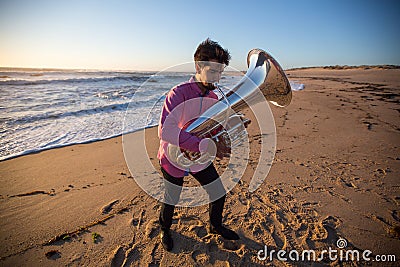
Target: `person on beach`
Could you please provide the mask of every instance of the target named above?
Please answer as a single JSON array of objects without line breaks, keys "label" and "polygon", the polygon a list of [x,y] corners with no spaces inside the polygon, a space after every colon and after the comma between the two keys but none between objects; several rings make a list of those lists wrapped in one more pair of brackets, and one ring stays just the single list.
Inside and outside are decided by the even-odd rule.
[{"label": "person on beach", "polygon": [[[161,243],[165,250],[170,251],[173,247],[173,240],[170,232],[175,206],[179,201],[180,195],[184,180],[184,176],[191,174],[207,192],[210,198],[209,209],[209,221],[208,232],[214,234],[218,234],[229,240],[236,240],[240,237],[233,231],[222,225],[222,217],[226,193],[218,173],[211,161],[203,166],[196,166],[186,169],[180,168],[169,160],[167,148],[170,143],[183,149],[197,153],[216,150],[216,156],[220,158],[226,156],[229,150],[218,143],[214,144],[210,139],[202,139],[183,130],[184,125],[200,115],[218,99],[217,95],[213,92],[215,88],[214,83],[219,81],[224,68],[228,65],[231,57],[228,50],[222,48],[218,43],[207,38],[196,49],[194,56],[196,74],[186,82],[176,86],[169,91],[164,102],[158,127],[158,135],[160,139],[160,145],[158,154],[165,185],[164,200],[162,204],[159,219],[161,230],[160,235]],[[215,200],[217,192],[222,196]],[[205,187],[211,183],[212,187]]]}]

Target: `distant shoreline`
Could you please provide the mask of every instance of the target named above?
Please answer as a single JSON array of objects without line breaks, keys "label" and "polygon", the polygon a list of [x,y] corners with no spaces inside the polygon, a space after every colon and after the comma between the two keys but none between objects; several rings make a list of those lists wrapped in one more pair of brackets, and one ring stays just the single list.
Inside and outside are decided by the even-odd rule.
[{"label": "distant shoreline", "polygon": [[[341,70],[352,69],[400,69],[400,65],[383,64],[381,65],[338,65],[316,66],[311,66],[297,67],[285,69],[285,71],[315,69]],[[82,68],[78,69],[64,68],[43,68],[37,67],[39,68],[25,67],[0,67],[0,71],[37,71],[41,72],[46,71],[50,72],[53,71],[72,71],[70,72],[79,71],[104,71],[127,72],[160,72],[157,70],[148,70],[144,71],[132,70],[118,70],[96,69],[88,69]],[[245,73],[247,71],[241,71]]]},{"label": "distant shoreline", "polygon": [[320,66],[302,67],[290,68],[285,70],[287,71],[298,70],[315,69],[319,69],[338,70],[357,69],[366,69],[364,70],[371,69],[400,69],[400,65],[393,65],[388,64],[384,65],[338,65]]},{"label": "distant shoreline", "polygon": [[82,68],[44,68],[36,67],[38,68],[26,67],[0,67],[0,72],[3,71],[5,72],[10,71],[23,71],[30,72],[28,71],[35,72],[56,72],[60,71],[65,72],[132,72],[149,73],[158,72],[160,71],[142,70],[128,70],[120,69],[122,70],[104,69],[94,69],[86,68],[88,69]]}]

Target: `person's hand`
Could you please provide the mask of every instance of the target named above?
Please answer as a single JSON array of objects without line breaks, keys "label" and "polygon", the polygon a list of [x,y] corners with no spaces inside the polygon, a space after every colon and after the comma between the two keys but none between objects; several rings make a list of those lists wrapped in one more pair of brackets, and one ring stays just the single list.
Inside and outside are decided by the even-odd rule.
[{"label": "person's hand", "polygon": [[226,145],[221,142],[215,142],[217,149],[216,157],[220,159],[223,159],[225,157],[229,157],[231,152],[230,148],[226,146]]}]

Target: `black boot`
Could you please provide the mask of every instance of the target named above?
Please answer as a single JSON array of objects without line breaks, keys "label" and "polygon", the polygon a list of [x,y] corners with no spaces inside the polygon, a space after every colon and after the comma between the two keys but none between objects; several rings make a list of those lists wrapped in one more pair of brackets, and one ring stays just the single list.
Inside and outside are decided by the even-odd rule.
[{"label": "black boot", "polygon": [[174,206],[163,203],[162,206],[160,213],[159,220],[161,228],[160,235],[161,243],[163,247],[166,251],[171,251],[173,247],[173,241],[170,232],[170,228],[172,223],[172,219],[174,210]]},{"label": "black boot", "polygon": [[238,240],[240,237],[233,231],[227,228],[222,225],[216,226],[210,225],[209,228],[209,233],[215,234],[219,234],[220,235],[224,238],[228,240]]},{"label": "black boot", "polygon": [[163,247],[166,251],[171,251],[173,247],[173,240],[172,238],[169,230],[161,230],[160,236],[161,242],[161,243]]}]

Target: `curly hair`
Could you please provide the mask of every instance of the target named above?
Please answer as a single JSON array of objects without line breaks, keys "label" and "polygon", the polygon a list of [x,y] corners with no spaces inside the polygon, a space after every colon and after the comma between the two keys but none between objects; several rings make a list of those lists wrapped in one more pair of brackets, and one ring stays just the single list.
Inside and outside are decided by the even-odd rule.
[{"label": "curly hair", "polygon": [[222,48],[217,42],[213,41],[209,38],[206,39],[206,40],[199,44],[194,54],[194,59],[196,62],[199,61],[208,61],[215,60],[222,64],[229,65],[229,62],[231,58],[230,54],[228,50]]}]

